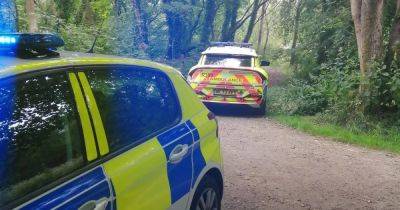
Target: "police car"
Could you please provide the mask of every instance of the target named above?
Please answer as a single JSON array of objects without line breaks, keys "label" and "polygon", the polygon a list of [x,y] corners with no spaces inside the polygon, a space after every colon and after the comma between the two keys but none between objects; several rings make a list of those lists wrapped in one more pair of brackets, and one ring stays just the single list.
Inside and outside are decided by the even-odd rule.
[{"label": "police car", "polygon": [[268,66],[269,62],[265,61],[261,61],[259,56],[249,43],[215,42],[208,49],[203,52],[197,65],[192,68],[189,72],[188,81],[199,97],[204,103],[234,104],[250,106],[257,109],[260,114],[265,114],[266,106],[266,96],[268,84],[268,73],[261,66]]},{"label": "police car", "polygon": [[148,61],[80,53],[58,53],[55,48],[63,46],[63,42],[59,37],[49,34],[0,34],[0,128],[0,209],[121,209],[220,209],[223,190],[222,159],[216,119],[198,99],[179,72],[170,67]]}]

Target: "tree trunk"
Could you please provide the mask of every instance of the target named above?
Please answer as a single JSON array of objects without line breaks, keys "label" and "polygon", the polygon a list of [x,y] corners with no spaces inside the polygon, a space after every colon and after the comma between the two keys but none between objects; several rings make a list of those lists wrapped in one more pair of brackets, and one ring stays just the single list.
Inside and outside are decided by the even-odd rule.
[{"label": "tree trunk", "polygon": [[230,24],[231,12],[231,0],[224,0],[225,10],[224,17],[224,21],[222,26],[221,37],[221,41],[227,40],[226,39],[226,37],[229,29]]},{"label": "tree trunk", "polygon": [[217,5],[215,0],[207,0],[206,5],[205,18],[202,29],[200,41],[205,44],[209,43],[210,37],[212,33],[214,27],[214,23],[217,11]]},{"label": "tree trunk", "polygon": [[359,92],[362,101],[358,108],[360,112],[364,113],[366,110],[370,87],[368,86],[369,81],[368,76],[372,73],[373,69],[372,66],[374,62],[381,60],[382,56],[383,35],[382,28],[382,20],[384,0],[350,0],[352,17],[354,22],[360,66],[360,81]]},{"label": "tree trunk", "polygon": [[114,0],[114,3],[113,8],[116,15],[116,16],[120,16],[122,13],[125,7],[125,5],[123,4],[125,4],[123,0]]},{"label": "tree trunk", "polygon": [[[181,15],[181,14],[176,11],[172,9],[165,9],[164,12],[166,16],[166,17],[168,28],[168,35],[169,33],[167,52],[167,58],[170,59],[175,59],[181,57],[185,52],[188,47],[189,47],[191,40],[188,39],[189,35],[189,28],[186,24],[184,19]],[[165,4],[170,4],[172,0],[163,0],[164,5]]]},{"label": "tree trunk", "polygon": [[222,30],[221,41],[234,41],[237,28],[236,27],[236,22],[239,6],[240,8],[240,0],[225,0],[225,17]]},{"label": "tree trunk", "polygon": [[267,23],[267,29],[265,41],[263,51],[264,54],[266,54],[267,48],[269,41],[270,29],[268,21]]},{"label": "tree trunk", "polygon": [[90,25],[94,25],[96,24],[95,17],[95,13],[91,5],[89,0],[82,0],[82,4],[80,9],[77,15],[75,22],[78,24],[85,23],[83,24]]},{"label": "tree trunk", "polygon": [[267,4],[264,4],[262,7],[261,19],[259,25],[259,30],[257,44],[257,49],[260,53],[262,46],[262,41],[264,30],[265,21],[266,17],[267,9]]},{"label": "tree trunk", "polygon": [[399,54],[400,50],[400,0],[397,0],[397,4],[395,16],[393,20],[391,32],[389,41],[385,58],[385,63],[389,70],[392,65],[394,58],[395,54]]},{"label": "tree trunk", "polygon": [[[350,0],[351,4],[352,17],[354,22],[357,42],[360,65],[361,78],[363,83],[366,77],[372,70],[370,67],[373,62],[381,59],[382,55],[382,43],[383,41],[382,24],[383,6],[384,0]],[[361,85],[360,89],[362,92],[365,86],[363,85]]]},{"label": "tree trunk", "polygon": [[290,63],[291,65],[295,65],[297,62],[296,50],[297,46],[298,37],[299,29],[299,25],[301,13],[302,5],[302,0],[298,0],[296,6],[296,11],[294,23],[294,28],[292,45],[291,50],[291,56]]},{"label": "tree trunk", "polygon": [[136,24],[136,28],[139,34],[139,38],[140,46],[141,48],[146,49],[149,43],[148,22],[148,16],[146,12],[142,7],[142,3],[141,0],[132,0],[132,4],[136,21],[135,24]]},{"label": "tree trunk", "polygon": [[250,21],[248,27],[247,32],[243,41],[245,43],[249,42],[250,39],[253,32],[253,31],[259,8],[259,4],[260,0],[254,0],[253,10],[252,11]]},{"label": "tree trunk", "polygon": [[37,32],[38,30],[37,20],[35,10],[35,4],[34,0],[26,0],[25,3],[25,8],[27,16],[28,22],[28,32],[33,33]]},{"label": "tree trunk", "polygon": [[[328,28],[320,31],[318,37],[317,60],[316,58],[316,60],[319,65],[327,61],[327,52],[331,43],[332,29]],[[327,0],[322,0],[321,4],[321,16],[324,17],[328,17],[328,14],[327,14],[329,7]],[[321,20],[321,25],[322,25],[326,24],[326,20]]]}]

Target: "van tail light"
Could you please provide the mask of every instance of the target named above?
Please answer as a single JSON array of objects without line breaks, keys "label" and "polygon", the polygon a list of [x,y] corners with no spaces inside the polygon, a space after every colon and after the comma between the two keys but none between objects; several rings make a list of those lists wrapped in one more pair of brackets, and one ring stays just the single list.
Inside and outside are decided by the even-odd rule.
[{"label": "van tail light", "polygon": [[218,121],[215,114],[211,112],[209,112],[207,116],[209,120],[215,120],[216,124],[217,124],[216,133],[217,139],[219,136],[219,130]]}]

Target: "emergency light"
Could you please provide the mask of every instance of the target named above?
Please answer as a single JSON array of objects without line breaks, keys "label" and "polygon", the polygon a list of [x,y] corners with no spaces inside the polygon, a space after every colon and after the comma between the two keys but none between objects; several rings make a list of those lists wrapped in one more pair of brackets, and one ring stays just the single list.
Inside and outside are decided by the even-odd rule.
[{"label": "emergency light", "polygon": [[254,45],[251,43],[247,43],[231,42],[212,42],[209,44],[213,47],[226,47],[230,46],[234,47],[249,48],[250,48]]},{"label": "emergency light", "polygon": [[16,56],[24,58],[40,57],[42,56],[46,57],[55,56],[59,56],[59,53],[56,52],[56,48],[64,46],[64,41],[59,37],[55,35],[51,34],[29,34],[25,33],[5,34],[0,34],[0,55],[7,55]]}]

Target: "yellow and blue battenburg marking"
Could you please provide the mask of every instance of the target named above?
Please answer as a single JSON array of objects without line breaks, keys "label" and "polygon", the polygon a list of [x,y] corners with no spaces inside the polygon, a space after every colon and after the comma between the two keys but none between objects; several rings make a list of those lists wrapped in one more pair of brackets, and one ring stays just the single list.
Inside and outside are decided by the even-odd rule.
[{"label": "yellow and blue battenburg marking", "polygon": [[[165,186],[159,185],[165,189],[169,184],[170,200],[170,204],[173,204],[190,192],[201,172],[206,165],[205,159],[202,153],[200,145],[200,135],[197,129],[191,121],[187,121],[178,125],[162,134],[158,136],[156,140],[162,148],[165,156],[165,160],[169,160],[169,156],[175,147],[179,145],[192,145],[191,150],[184,156],[180,162],[174,163],[168,161],[166,165],[167,169],[168,182]],[[97,201],[104,199],[108,199],[107,209],[117,209],[118,196],[116,199],[115,189],[118,191],[108,177],[113,174],[106,174],[114,164],[110,163],[105,163],[105,170],[101,165],[93,169],[33,200],[20,208],[23,209],[77,209],[83,205],[88,201]],[[116,184],[121,187],[119,182]]]},{"label": "yellow and blue battenburg marking", "polygon": [[[195,173],[193,177],[197,178],[199,174],[204,167],[205,166],[205,162],[199,147],[198,145],[193,154],[193,160],[192,158],[191,151],[186,154],[179,163],[172,163],[168,160],[167,167],[167,171],[171,194],[171,204],[175,203],[189,192],[195,181],[196,180],[192,180],[192,170]],[[197,130],[190,121],[179,125],[172,129],[158,136],[159,143],[161,144],[164,150],[167,160],[169,159],[169,156],[175,147],[179,145],[193,145],[199,141],[200,137]]]},{"label": "yellow and blue battenburg marking", "polygon": [[19,208],[24,210],[35,209],[78,209],[87,203],[87,201],[97,201],[105,198],[108,202],[107,209],[112,209],[113,201],[115,197],[112,191],[112,186],[104,171],[102,167],[97,167],[85,173],[72,180],[29,202],[25,205]]},{"label": "yellow and blue battenburg marking", "polygon": [[191,134],[192,132],[194,142],[193,143],[193,168],[194,174],[193,176],[192,187],[194,187],[194,183],[195,184],[198,177],[206,165],[206,163],[203,155],[201,150],[200,143],[200,137],[199,133],[197,129],[191,121],[187,121],[186,124],[191,131]]}]

